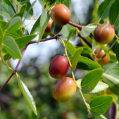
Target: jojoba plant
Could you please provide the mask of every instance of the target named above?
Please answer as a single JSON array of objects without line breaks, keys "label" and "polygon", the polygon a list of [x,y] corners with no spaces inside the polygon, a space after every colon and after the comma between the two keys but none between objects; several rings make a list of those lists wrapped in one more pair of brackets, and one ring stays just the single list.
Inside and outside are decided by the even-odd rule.
[{"label": "jojoba plant", "polygon": [[68,7],[63,4],[59,4],[57,5],[53,8],[51,12],[51,16],[53,20],[56,24],[61,26],[65,25],[69,22],[71,18],[71,14],[69,9],[68,8]]},{"label": "jojoba plant", "polygon": [[52,23],[53,21],[51,17],[50,18],[50,19],[46,28],[44,34],[50,34],[51,33],[51,29]]},{"label": "jojoba plant", "polygon": [[71,99],[75,93],[76,91],[76,85],[75,81],[71,78],[67,77],[63,77],[65,78],[60,79],[56,85],[54,89],[53,94],[54,98],[59,102],[65,102]]},{"label": "jojoba plant", "polygon": [[[94,56],[93,57],[94,57],[94,59],[96,59],[98,63],[102,66],[108,64],[109,61],[109,59],[106,54],[106,56],[104,56],[105,54],[104,50],[102,50],[100,51],[100,48],[97,49],[94,51]],[[100,51],[100,52],[99,51]],[[104,56],[104,57],[103,56]],[[103,58],[102,57],[103,57]]]},{"label": "jojoba plant", "polygon": [[107,23],[105,23],[100,25],[95,29],[94,34],[94,38],[96,41],[97,42],[101,44],[107,44],[113,40],[115,33],[115,31],[112,25]]},{"label": "jojoba plant", "polygon": [[52,77],[57,79],[61,79],[62,78],[67,74],[69,67],[69,62],[67,58],[63,56],[55,56],[52,60],[49,67],[49,73],[51,76]]}]

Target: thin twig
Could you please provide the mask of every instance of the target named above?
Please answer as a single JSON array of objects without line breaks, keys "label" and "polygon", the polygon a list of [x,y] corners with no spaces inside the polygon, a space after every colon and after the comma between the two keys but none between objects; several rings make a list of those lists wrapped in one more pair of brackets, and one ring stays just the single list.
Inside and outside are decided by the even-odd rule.
[{"label": "thin twig", "polygon": [[[12,77],[17,71],[21,61],[19,60],[15,68],[15,69],[11,75],[2,87],[1,86],[0,93],[1,91]],[[54,36],[49,38],[43,39],[42,38],[40,42],[49,41],[47,40],[57,39],[58,36],[61,36],[61,34],[58,34]],[[27,48],[30,44],[37,43],[39,41],[32,41],[26,45],[22,53],[22,58]]]},{"label": "thin twig", "polygon": [[79,32],[78,35],[78,36],[82,38],[85,43],[91,48],[92,48],[92,46],[88,40],[84,37],[81,36]]},{"label": "thin twig", "polygon": [[83,26],[76,24],[70,21],[67,23],[69,24],[80,29],[82,29]]}]

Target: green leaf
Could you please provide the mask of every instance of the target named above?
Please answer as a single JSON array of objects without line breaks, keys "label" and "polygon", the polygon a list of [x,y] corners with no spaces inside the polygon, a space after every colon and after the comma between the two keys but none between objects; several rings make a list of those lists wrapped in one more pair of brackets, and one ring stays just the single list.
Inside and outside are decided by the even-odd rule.
[{"label": "green leaf", "polygon": [[105,73],[108,69],[112,68],[119,67],[119,63],[114,61],[109,61],[109,63],[101,67],[105,70],[104,71]]},{"label": "green leaf", "polygon": [[67,40],[70,41],[68,40],[74,41],[75,40],[77,35],[76,28],[74,27],[72,29],[71,27]]},{"label": "green leaf", "polygon": [[119,0],[115,0],[115,1],[112,5],[109,12],[109,19],[111,24],[115,26],[119,25],[119,9],[118,4],[119,6]]},{"label": "green leaf", "polygon": [[39,0],[39,2],[43,8],[44,4],[43,0]]},{"label": "green leaf", "polygon": [[59,33],[61,30],[62,28],[63,27],[58,25],[54,22],[53,21],[51,28],[52,35],[53,33],[54,35]]},{"label": "green leaf", "polygon": [[76,50],[75,46],[72,45],[69,41],[65,40],[64,41],[64,42],[66,46],[66,48],[70,54],[71,55],[73,56],[75,54]]},{"label": "green leaf", "polygon": [[[3,31],[2,31],[1,24],[0,24],[0,47],[1,47],[1,44],[2,44],[2,39],[3,39]],[[1,49],[1,48],[0,48]],[[0,53],[1,54],[1,53]]]},{"label": "green leaf", "polygon": [[7,22],[0,20],[1,27],[3,32],[4,32],[7,26]]},{"label": "green leaf", "polygon": [[4,47],[8,54],[10,54],[13,58],[17,58],[21,60],[22,56],[21,58],[21,54],[20,51],[15,41],[12,37],[5,37],[4,42]]},{"label": "green leaf", "polygon": [[40,26],[42,27],[47,19],[47,9],[45,9],[47,8],[43,9],[40,20]]},{"label": "green leaf", "polygon": [[97,26],[95,25],[89,25],[87,26],[83,26],[81,30],[81,35],[82,37],[86,37],[89,36],[92,31],[94,31]]},{"label": "green leaf", "polygon": [[81,53],[83,49],[82,48],[78,48],[75,53],[72,60],[72,67],[70,67],[74,70],[76,68],[77,64],[78,61]]},{"label": "green leaf", "polygon": [[40,23],[41,17],[41,16],[38,18],[33,27],[30,34],[35,34],[35,33],[39,34],[39,36],[38,43],[39,43],[43,35],[48,23],[50,18],[50,14],[47,14],[47,18],[43,26],[41,27],[39,23]]},{"label": "green leaf", "polygon": [[108,69],[108,73],[114,77],[118,79],[119,79],[119,68],[110,68],[112,69]]},{"label": "green leaf", "polygon": [[115,47],[115,51],[117,60],[119,61],[119,43],[117,43]]},{"label": "green leaf", "polygon": [[29,35],[15,39],[15,40],[18,45],[20,49],[26,45],[33,39],[38,35],[33,34],[31,35]]},{"label": "green leaf", "polygon": [[19,29],[19,28],[21,24],[21,18],[17,16],[18,17],[14,17],[13,20],[12,18],[8,24],[7,31],[10,33],[14,32]]},{"label": "green leaf", "polygon": [[83,55],[87,55],[88,53],[88,55],[93,52],[92,51],[90,48],[84,46],[80,46],[80,48],[84,49],[83,50],[81,54]]},{"label": "green leaf", "polygon": [[117,59],[115,53],[114,54],[111,50],[109,53],[110,58],[110,62],[111,61],[117,62]]},{"label": "green leaf", "polygon": [[91,99],[90,105],[90,109],[93,114],[99,114],[97,115],[103,114],[108,110],[112,102],[112,98],[113,100],[112,96],[108,95],[102,95],[104,96],[99,96],[95,98],[92,100]]},{"label": "green leaf", "polygon": [[[106,89],[109,87],[107,84],[100,81],[99,81],[97,85],[95,87],[90,93],[97,93]],[[78,85],[78,87],[81,87],[81,80],[83,79],[79,79],[76,81]]]},{"label": "green leaf", "polygon": [[12,3],[11,0],[2,0],[2,2],[3,2],[10,6],[14,11],[15,12],[16,12]]},{"label": "green leaf", "polygon": [[30,118],[31,119],[37,119],[37,117],[33,111],[31,111]]},{"label": "green leaf", "polygon": [[21,7],[19,12],[14,15],[14,17],[19,16],[22,18],[24,16],[26,8],[27,8],[27,4],[23,4],[25,5],[21,5],[23,6]]},{"label": "green leaf", "polygon": [[39,34],[38,43],[39,43],[43,35],[48,23],[50,18],[50,13],[49,15],[48,13],[47,18],[44,24],[41,28]]},{"label": "green leaf", "polygon": [[[79,69],[88,70],[92,70],[97,68],[101,68],[101,66],[97,63],[93,61],[88,58],[81,56],[80,57],[78,61],[77,66],[76,68]],[[69,57],[71,61],[72,61],[72,57]]]},{"label": "green leaf", "polygon": [[98,16],[102,19],[106,19],[104,18],[108,17],[109,13],[109,10],[112,4],[115,0],[104,0],[100,5],[98,9]]},{"label": "green leaf", "polygon": [[20,88],[23,95],[29,105],[34,113],[37,115],[37,112],[34,100],[26,85],[19,79],[19,83],[18,81],[19,85],[19,89]]},{"label": "green leaf", "polygon": [[0,2],[0,15],[4,17],[9,20],[10,20],[15,13],[11,7],[5,3]]},{"label": "green leaf", "polygon": [[83,93],[88,93],[92,91],[99,81],[102,75],[103,71],[103,69],[99,68],[97,69],[95,69],[87,73],[83,78],[81,82],[81,89]]},{"label": "green leaf", "polygon": [[119,79],[116,78],[111,75],[104,73],[103,72],[102,79],[103,81],[109,85],[109,88],[114,94],[119,95]]},{"label": "green leaf", "polygon": [[69,25],[65,25],[63,26],[61,31],[64,37],[68,37],[69,33],[68,27],[67,26]]},{"label": "green leaf", "polygon": [[31,4],[30,2],[24,1],[26,2],[21,2],[19,6],[19,10],[22,6],[22,5],[26,4],[25,5],[27,4],[27,7],[24,14],[24,20],[27,19],[31,20],[30,19],[32,18],[33,14],[33,7],[36,2],[36,0]]},{"label": "green leaf", "polygon": [[29,34],[29,33],[27,29],[23,28],[22,29],[24,36],[30,35]]},{"label": "green leaf", "polygon": [[109,87],[107,84],[100,81],[99,81],[97,85],[95,87],[91,92],[92,93],[97,93],[101,91],[103,91]]},{"label": "green leaf", "polygon": [[64,0],[64,4],[69,8],[70,8],[71,0]]},{"label": "green leaf", "polygon": [[6,54],[3,56],[4,60],[8,60],[12,57],[8,54]]}]

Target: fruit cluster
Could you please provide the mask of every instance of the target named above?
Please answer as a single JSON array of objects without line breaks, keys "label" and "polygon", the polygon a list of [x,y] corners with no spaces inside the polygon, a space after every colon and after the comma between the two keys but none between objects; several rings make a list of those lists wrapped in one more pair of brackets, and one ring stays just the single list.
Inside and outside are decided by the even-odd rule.
[{"label": "fruit cluster", "polygon": [[[58,83],[56,85],[54,89],[54,93],[53,94],[55,99],[60,102],[64,102],[69,100],[74,94],[76,91],[76,85],[75,81],[71,78],[67,77],[63,77],[67,74],[69,67],[69,62],[67,58],[62,56],[57,56],[55,57],[54,57],[50,64],[49,69],[49,73],[51,77],[58,79],[60,79]],[[57,25],[58,25],[62,26],[68,24],[71,18],[71,14],[68,8],[63,4],[57,4],[51,11],[51,17],[47,26],[45,30],[45,34],[50,34],[51,32],[51,28],[53,20]],[[113,37],[114,39],[115,31],[111,24],[105,23],[100,25],[95,29],[94,34],[94,38],[97,43],[102,44],[107,44],[112,41]],[[99,48],[95,50],[93,54],[93,59],[97,61],[101,66],[105,65],[109,62],[109,58],[107,57],[105,53],[102,49]]]},{"label": "fruit cluster", "polygon": [[59,102],[65,102],[69,100],[74,95],[76,91],[76,85],[75,81],[71,78],[67,77],[63,77],[67,74],[69,67],[69,62],[67,58],[63,56],[57,56],[53,58],[50,64],[49,69],[49,73],[51,77],[58,79],[60,79],[56,85],[54,89],[53,95],[55,99]]}]

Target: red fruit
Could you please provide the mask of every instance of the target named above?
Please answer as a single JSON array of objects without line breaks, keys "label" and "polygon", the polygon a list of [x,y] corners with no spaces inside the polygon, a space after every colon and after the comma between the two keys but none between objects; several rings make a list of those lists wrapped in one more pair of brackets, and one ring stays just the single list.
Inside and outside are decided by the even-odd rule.
[{"label": "red fruit", "polygon": [[44,33],[46,34],[50,34],[51,32],[51,28],[53,20],[52,21],[51,17],[46,28]]},{"label": "red fruit", "polygon": [[[99,48],[95,50],[94,54],[95,54],[95,56],[94,56],[93,56],[95,60],[95,57],[96,56],[97,60],[97,61],[101,66],[106,65],[109,61],[109,59],[106,55],[104,58],[100,58],[105,54],[104,50],[101,50],[101,52],[99,54],[98,53],[100,49]],[[97,56],[96,54],[98,54]]]},{"label": "red fruit", "polygon": [[75,81],[71,78],[67,77],[63,77],[65,78],[60,79],[56,85],[54,89],[53,95],[55,99],[59,102],[65,102],[71,99],[75,93],[76,91],[76,85]]},{"label": "red fruit", "polygon": [[68,8],[68,7],[63,4],[59,4],[57,5],[52,9],[51,14],[53,20],[56,24],[61,26],[65,25],[69,22],[71,18],[71,14]]},{"label": "red fruit", "polygon": [[49,73],[51,76],[52,77],[57,79],[61,79],[62,78],[67,74],[69,67],[69,62],[67,58],[63,56],[57,56],[53,58],[50,64],[49,69]]},{"label": "red fruit", "polygon": [[102,44],[106,44],[110,42],[111,42],[114,37],[115,33],[115,31],[112,25],[107,23],[105,23],[100,25],[95,29],[94,36],[95,40],[99,43]]}]

